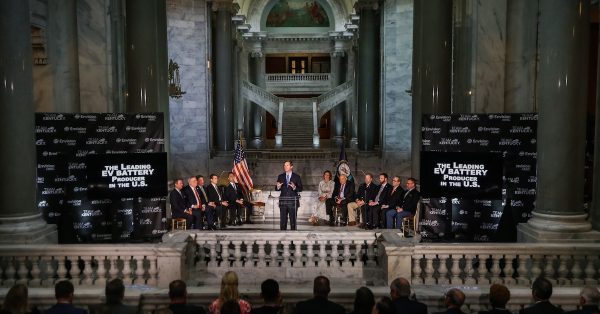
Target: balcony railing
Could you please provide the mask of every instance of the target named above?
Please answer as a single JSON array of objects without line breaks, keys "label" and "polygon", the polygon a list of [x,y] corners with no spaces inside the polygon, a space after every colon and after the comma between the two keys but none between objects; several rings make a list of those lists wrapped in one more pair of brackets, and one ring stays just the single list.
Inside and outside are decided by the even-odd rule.
[{"label": "balcony railing", "polygon": [[329,82],[330,77],[330,73],[298,73],[294,74],[288,73],[276,73],[272,74],[267,74],[267,83],[276,82],[288,83],[301,82],[309,82],[322,81]]},{"label": "balcony railing", "polygon": [[332,88],[332,84],[331,75],[328,73],[306,73],[300,74],[280,73],[266,74],[266,87],[267,91],[276,94],[320,94],[325,92]]}]

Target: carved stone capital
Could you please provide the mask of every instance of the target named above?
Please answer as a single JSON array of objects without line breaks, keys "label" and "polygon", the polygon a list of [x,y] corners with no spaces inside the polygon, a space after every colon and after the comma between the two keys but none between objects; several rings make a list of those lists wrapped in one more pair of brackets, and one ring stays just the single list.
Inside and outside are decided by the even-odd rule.
[{"label": "carved stone capital", "polygon": [[374,11],[378,10],[379,6],[379,1],[377,0],[359,0],[354,6],[356,12],[360,12],[360,11],[365,9],[376,10]]},{"label": "carved stone capital", "polygon": [[234,15],[238,12],[240,8],[238,4],[230,0],[216,0],[212,2],[212,10],[215,12],[223,10],[227,10],[228,11],[233,15]]}]

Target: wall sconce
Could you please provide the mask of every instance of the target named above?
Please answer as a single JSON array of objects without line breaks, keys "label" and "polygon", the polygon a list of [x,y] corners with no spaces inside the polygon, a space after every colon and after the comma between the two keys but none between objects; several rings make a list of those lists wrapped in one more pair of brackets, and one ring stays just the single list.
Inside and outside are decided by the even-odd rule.
[{"label": "wall sconce", "polygon": [[187,92],[182,91],[180,81],[179,65],[170,59],[168,68],[169,76],[169,96],[177,99],[182,97]]}]

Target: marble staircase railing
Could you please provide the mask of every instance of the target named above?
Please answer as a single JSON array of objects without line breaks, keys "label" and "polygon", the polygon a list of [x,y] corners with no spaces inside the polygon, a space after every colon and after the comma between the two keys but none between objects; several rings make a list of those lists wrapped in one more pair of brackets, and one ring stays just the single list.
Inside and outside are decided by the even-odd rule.
[{"label": "marble staircase railing", "polygon": [[501,283],[511,286],[529,286],[534,279],[541,275],[550,279],[554,285],[563,286],[597,285],[599,281],[600,253],[600,244],[583,244],[497,243],[426,243],[414,244],[401,240],[397,233],[387,232],[382,235],[379,250],[380,258],[388,282],[400,276],[412,279],[412,284],[488,285],[494,283]]},{"label": "marble staircase railing", "polygon": [[185,261],[187,243],[165,244],[138,244],[100,245],[93,244],[71,245],[38,245],[0,246],[0,287],[9,287],[16,283],[24,283],[31,287],[52,287],[57,281],[68,279],[76,286],[95,286],[104,287],[107,281],[116,278],[120,278],[127,284],[143,285],[165,287],[170,281],[184,277],[186,268]]}]

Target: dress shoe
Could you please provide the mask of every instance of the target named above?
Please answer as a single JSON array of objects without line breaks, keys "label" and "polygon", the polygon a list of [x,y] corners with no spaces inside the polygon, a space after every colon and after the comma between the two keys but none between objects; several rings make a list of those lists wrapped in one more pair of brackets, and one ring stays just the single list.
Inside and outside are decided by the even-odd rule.
[{"label": "dress shoe", "polygon": [[364,229],[365,228],[365,224],[364,223],[360,223],[358,226],[359,228]]},{"label": "dress shoe", "polygon": [[348,226],[356,226],[356,222],[354,221],[352,221],[348,223]]}]

